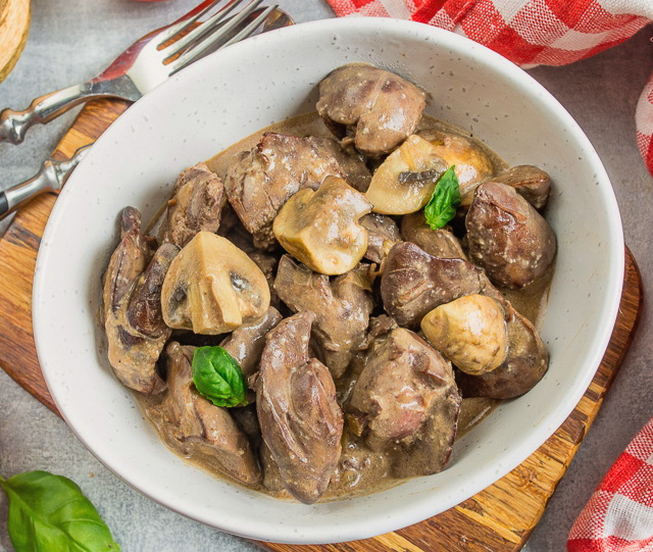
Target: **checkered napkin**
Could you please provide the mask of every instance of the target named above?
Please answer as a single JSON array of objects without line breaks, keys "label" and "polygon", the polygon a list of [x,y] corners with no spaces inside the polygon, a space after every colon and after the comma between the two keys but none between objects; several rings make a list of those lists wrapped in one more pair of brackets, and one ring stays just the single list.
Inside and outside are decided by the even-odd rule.
[{"label": "checkered napkin", "polygon": [[[588,57],[627,39],[653,19],[653,0],[327,0],[338,16],[354,14],[402,18],[430,24],[461,34],[492,49],[525,68],[541,64],[550,65],[563,65]],[[652,74],[638,102],[636,113],[637,145],[649,170],[653,175],[653,76]]]},{"label": "checkered napkin", "polygon": [[653,417],[632,441],[608,472],[573,525],[569,535],[568,552],[653,552]]}]

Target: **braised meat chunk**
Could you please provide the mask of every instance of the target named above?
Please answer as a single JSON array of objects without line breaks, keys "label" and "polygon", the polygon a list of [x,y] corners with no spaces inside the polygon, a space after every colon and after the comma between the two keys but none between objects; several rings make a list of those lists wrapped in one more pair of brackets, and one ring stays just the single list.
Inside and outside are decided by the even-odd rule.
[{"label": "braised meat chunk", "polygon": [[490,181],[484,183],[477,188],[474,198],[466,217],[467,237],[470,259],[485,269],[490,279],[497,285],[512,288],[522,288],[542,276],[552,263],[556,250],[556,241],[554,233],[545,219],[511,186]]},{"label": "braised meat chunk", "polygon": [[242,153],[238,161],[229,169],[225,178],[225,188],[229,202],[247,230],[253,235],[255,246],[262,248],[271,248],[275,243],[271,225],[278,212],[289,198],[304,188],[317,189],[327,176],[336,176],[344,179],[355,189],[365,191],[369,182],[369,173],[362,160],[347,155],[333,139],[313,137],[299,137],[267,132],[251,151]]},{"label": "braised meat chunk", "polygon": [[551,180],[549,175],[544,171],[532,165],[518,165],[508,169],[491,178],[491,181],[511,186],[534,207],[539,210],[545,206],[549,198],[551,186]]},{"label": "braised meat chunk", "polygon": [[224,339],[220,344],[238,363],[245,377],[247,378],[258,370],[258,366],[261,354],[265,343],[264,339],[266,334],[283,318],[276,308],[270,307],[266,313],[259,319],[249,324],[244,324],[235,330]]},{"label": "braised meat chunk", "polygon": [[447,258],[458,258],[467,260],[467,257],[463,250],[460,240],[447,228],[432,229],[426,223],[423,212],[402,216],[401,227],[401,233],[404,240],[411,242],[417,245],[426,252],[436,257]]},{"label": "braised meat chunk", "polygon": [[199,163],[194,166],[183,171],[178,178],[174,190],[173,196],[168,203],[167,221],[164,236],[164,241],[168,241],[179,247],[183,247],[200,231],[216,232],[220,225],[222,210],[226,201],[226,197],[221,179],[207,167],[206,163]]},{"label": "braised meat chunk", "polygon": [[273,461],[278,467],[281,480],[290,493],[304,503],[313,503],[325,492],[340,457],[343,422],[342,412],[336,400],[336,391],[330,372],[320,361],[309,356],[309,343],[311,328],[315,315],[309,312],[302,312],[282,321],[267,334],[265,347],[262,354],[258,376],[255,381],[257,409],[263,439]]},{"label": "braised meat chunk", "polygon": [[160,297],[163,278],[178,249],[173,244],[163,244],[153,255],[151,242],[141,234],[141,217],[139,211],[130,206],[122,211],[120,219],[120,241],[113,253],[104,276],[103,289],[103,317],[108,349],[108,359],[116,375],[123,384],[130,388],[143,393],[158,393],[165,389],[165,384],[156,371],[156,363],[171,332],[163,322],[160,306]]},{"label": "braised meat chunk", "polygon": [[336,69],[321,81],[319,88],[320,96],[316,106],[317,111],[327,125],[337,137],[352,136],[356,148],[367,155],[376,156],[391,152],[413,132],[420,120],[426,104],[426,94],[412,83],[393,73],[367,64],[353,63]]},{"label": "braised meat chunk", "polygon": [[397,225],[392,218],[375,213],[371,213],[361,218],[360,223],[368,232],[368,245],[365,254],[365,258],[375,263],[381,264],[392,247],[402,239]]},{"label": "braised meat chunk", "polygon": [[415,328],[429,311],[440,305],[469,294],[479,293],[503,300],[498,292],[489,281],[482,269],[462,259],[436,257],[427,253],[411,242],[401,242],[393,247],[387,258],[385,268],[381,278],[381,294],[386,312],[392,316],[400,326]]},{"label": "braised meat chunk", "polygon": [[374,451],[389,450],[393,452],[392,472],[397,477],[405,477],[431,474],[440,471],[446,464],[450,455],[456,431],[461,399],[456,386],[451,365],[416,334],[403,328],[396,328],[376,339],[368,353],[363,370],[354,387],[347,406],[347,419],[350,429],[356,434],[365,438],[369,447]]},{"label": "braised meat chunk", "polygon": [[159,431],[170,446],[180,451],[184,456],[201,462],[219,473],[225,474],[242,484],[255,487],[261,480],[260,469],[248,438],[235,422],[227,409],[216,406],[198,394],[193,385],[191,366],[194,348],[171,342],[166,349],[168,391],[161,405],[150,408],[151,417],[155,422]]},{"label": "braised meat chunk", "polygon": [[335,378],[339,378],[345,371],[354,352],[359,349],[364,340],[373,306],[371,291],[371,282],[368,267],[360,265],[355,269],[330,281],[326,275],[319,274],[296,262],[286,254],[280,260],[274,287],[281,300],[294,312],[312,312],[315,316],[312,330],[321,360],[328,366]]}]

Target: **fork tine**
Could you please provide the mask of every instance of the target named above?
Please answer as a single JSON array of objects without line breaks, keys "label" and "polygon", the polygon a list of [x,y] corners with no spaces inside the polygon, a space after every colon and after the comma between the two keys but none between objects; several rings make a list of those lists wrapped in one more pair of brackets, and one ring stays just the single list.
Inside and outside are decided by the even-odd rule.
[{"label": "fork tine", "polygon": [[239,32],[222,45],[221,48],[227,47],[248,37],[263,23],[270,13],[277,9],[278,5],[272,5],[267,8],[259,15]]},{"label": "fork tine", "polygon": [[157,47],[164,43],[177,34],[187,28],[223,0],[205,0],[203,2],[168,26],[162,29],[158,34],[156,38],[158,39]]},{"label": "fork tine", "polygon": [[252,0],[249,4],[238,13],[192,48],[186,51],[169,65],[171,69],[170,75],[175,73],[199,57],[230,33],[233,29],[249,16],[258,6],[263,0]]},{"label": "fork tine", "polygon": [[164,58],[167,58],[181,52],[194,42],[210,32],[222,23],[226,16],[234,10],[238,5],[242,4],[245,0],[229,0],[227,4],[221,8],[213,15],[201,23],[190,32],[160,51]]}]

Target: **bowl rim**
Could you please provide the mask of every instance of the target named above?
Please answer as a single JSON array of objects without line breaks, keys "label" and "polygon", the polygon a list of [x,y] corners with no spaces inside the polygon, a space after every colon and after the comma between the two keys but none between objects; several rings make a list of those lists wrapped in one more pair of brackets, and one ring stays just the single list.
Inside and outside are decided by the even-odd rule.
[{"label": "bowl rim", "polygon": [[[332,528],[314,524],[300,534],[291,534],[287,529],[265,519],[247,520],[227,514],[219,520],[194,510],[190,502],[177,503],[172,494],[157,488],[147,487],[124,472],[119,463],[95,453],[92,436],[80,432],[58,396],[58,382],[50,377],[47,332],[44,313],[47,309],[39,298],[45,295],[45,273],[50,257],[52,239],[62,218],[68,190],[84,185],[73,173],[51,213],[44,232],[37,258],[32,298],[33,329],[37,353],[46,383],[62,416],[72,431],[91,453],[116,475],[153,500],[181,514],[230,533],[252,539],[295,544],[318,544],[363,539],[413,524],[452,507],[480,491],[502,477],[526,459],[558,428],[576,406],[590,383],[607,347],[618,311],[624,272],[624,246],[620,215],[614,193],[607,174],[595,150],[581,128],[566,110],[542,85],[516,65],[497,53],[463,36],[428,25],[399,19],[368,17],[350,17],[306,22],[253,37],[198,61],[163,83],[136,103],[137,109],[132,108],[114,122],[97,140],[100,145],[110,141],[117,129],[129,124],[130,116],[151,104],[155,105],[160,91],[192,81],[222,58],[246,59],[268,43],[297,35],[309,36],[314,31],[348,29],[380,33],[408,33],[413,40],[417,36],[437,47],[461,50],[477,63],[485,63],[524,89],[564,123],[571,138],[582,147],[595,172],[598,185],[595,189],[608,209],[603,225],[607,225],[610,242],[604,250],[614,261],[611,265],[600,310],[604,321],[587,347],[590,352],[578,370],[582,377],[575,388],[558,401],[558,407],[534,425],[532,431],[510,449],[510,459],[506,453],[499,454],[497,464],[480,467],[465,485],[441,500],[439,512],[434,512],[432,501],[425,498],[409,503],[397,513],[383,519],[372,519],[363,527],[350,525],[338,527],[338,540],[334,541]],[[81,163],[86,164],[100,148],[93,148]]]}]

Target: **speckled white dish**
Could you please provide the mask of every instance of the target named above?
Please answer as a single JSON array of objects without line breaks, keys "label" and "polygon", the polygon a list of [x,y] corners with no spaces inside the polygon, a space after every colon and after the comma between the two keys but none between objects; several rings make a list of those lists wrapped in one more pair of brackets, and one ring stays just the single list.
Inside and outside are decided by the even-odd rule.
[{"label": "speckled white dish", "polygon": [[[251,39],[196,63],[135,104],[100,139],[71,178],[53,209],[39,252],[34,290],[34,328],[39,358],[51,393],[66,421],[88,448],[114,472],[155,500],[186,515],[232,533],[256,539],[297,543],[321,543],[359,539],[409,525],[445,510],[486,487],[520,463],[554,431],[574,407],[590,381],[606,347],[617,312],[623,273],[623,242],[619,214],[610,182],[594,149],[573,119],[546,90],[514,65],[489,50],[459,36],[420,24],[391,20],[352,18],[303,24]],[[474,132],[512,164],[531,163],[546,169],[556,182],[547,217],[558,235],[559,250],[549,306],[541,331],[552,355],[549,373],[530,393],[501,407],[457,443],[451,464],[441,474],[411,480],[384,492],[360,498],[310,506],[281,501],[228,484],[187,463],[166,449],[139,411],[131,395],[113,376],[96,343],[99,276],[116,241],[116,216],[125,205],[138,206],[148,216],[167,194],[178,172],[259,129],[294,114],[311,111],[315,100],[315,84],[333,68],[351,61],[366,61],[389,68],[415,81],[431,94],[429,113]]]}]

